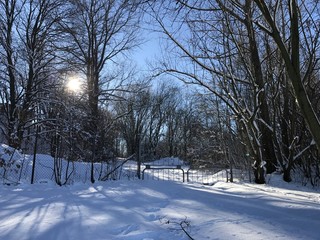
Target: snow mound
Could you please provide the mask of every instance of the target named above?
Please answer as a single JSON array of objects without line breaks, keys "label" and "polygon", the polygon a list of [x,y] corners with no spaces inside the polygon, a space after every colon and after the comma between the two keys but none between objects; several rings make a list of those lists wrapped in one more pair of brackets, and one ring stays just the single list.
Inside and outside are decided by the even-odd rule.
[{"label": "snow mound", "polygon": [[0,147],[0,161],[7,164],[11,162],[18,162],[22,160],[23,158],[22,154],[17,150],[5,144],[1,144]]},{"label": "snow mound", "polygon": [[22,155],[19,151],[5,144],[1,144],[0,147],[0,173],[2,177],[5,184],[9,184],[16,183],[19,176],[19,174],[23,164],[23,159],[24,159]]}]

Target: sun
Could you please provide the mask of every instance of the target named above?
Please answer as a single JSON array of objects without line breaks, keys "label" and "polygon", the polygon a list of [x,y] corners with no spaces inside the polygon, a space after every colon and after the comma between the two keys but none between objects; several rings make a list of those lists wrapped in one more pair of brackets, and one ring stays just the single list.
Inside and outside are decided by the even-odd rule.
[{"label": "sun", "polygon": [[74,76],[70,76],[67,81],[66,86],[68,90],[72,92],[77,93],[81,92],[82,88],[82,83],[80,77]]}]

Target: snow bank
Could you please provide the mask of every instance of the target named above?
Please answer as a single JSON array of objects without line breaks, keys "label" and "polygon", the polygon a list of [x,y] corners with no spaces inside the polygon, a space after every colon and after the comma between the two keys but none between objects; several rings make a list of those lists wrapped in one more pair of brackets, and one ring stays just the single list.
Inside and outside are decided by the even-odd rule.
[{"label": "snow bank", "polygon": [[8,184],[15,183],[16,183],[20,176],[20,173],[23,166],[23,163],[24,159],[22,155],[19,151],[7,145],[1,143],[0,148],[0,175],[2,178],[4,183]]}]

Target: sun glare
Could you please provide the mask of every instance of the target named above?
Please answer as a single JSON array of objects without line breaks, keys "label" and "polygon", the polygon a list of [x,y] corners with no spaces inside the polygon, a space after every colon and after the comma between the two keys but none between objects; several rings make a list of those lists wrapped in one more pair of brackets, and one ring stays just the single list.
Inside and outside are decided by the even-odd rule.
[{"label": "sun glare", "polygon": [[67,84],[66,86],[69,91],[76,93],[80,92],[82,90],[81,81],[79,77],[73,76],[68,78]]}]

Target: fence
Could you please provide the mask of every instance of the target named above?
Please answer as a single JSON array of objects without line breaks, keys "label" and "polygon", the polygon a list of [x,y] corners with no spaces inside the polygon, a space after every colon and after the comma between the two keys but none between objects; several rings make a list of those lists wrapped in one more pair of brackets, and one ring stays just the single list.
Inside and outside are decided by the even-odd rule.
[{"label": "fence", "polygon": [[[16,184],[20,182],[31,182],[34,161],[35,163],[33,178],[34,182],[46,182],[51,181],[61,185],[66,184],[71,184],[77,182],[87,183],[91,181],[91,169],[93,166],[93,178],[96,180],[114,180],[125,179],[130,180],[137,179],[137,162],[127,159],[115,159],[104,162],[96,163],[92,164],[88,162],[74,162],[52,157],[48,155],[41,154],[33,155],[24,155],[15,150],[4,145],[0,146],[0,180],[6,184]],[[160,160],[141,164],[141,170],[142,176],[144,180],[155,180],[187,182],[206,184],[213,184],[218,181],[227,181],[234,180],[236,181],[249,180],[248,175],[246,171],[225,169],[221,168],[201,169],[197,169],[191,168],[181,160],[176,158],[166,158]]]}]

